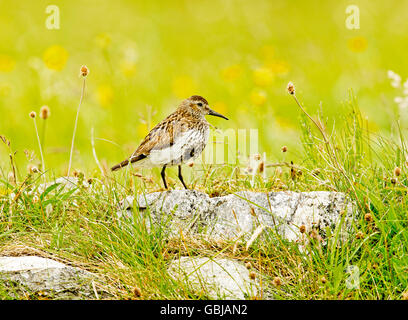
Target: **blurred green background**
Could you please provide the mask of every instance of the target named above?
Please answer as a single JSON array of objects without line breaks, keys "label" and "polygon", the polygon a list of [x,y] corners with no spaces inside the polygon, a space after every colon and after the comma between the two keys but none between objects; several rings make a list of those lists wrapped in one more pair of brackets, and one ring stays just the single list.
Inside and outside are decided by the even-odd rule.
[{"label": "blurred green background", "polygon": [[[316,114],[320,104],[330,123],[340,123],[349,89],[353,89],[372,132],[390,133],[398,109],[393,97],[402,95],[401,88],[393,88],[387,76],[387,70],[393,70],[402,76],[402,82],[408,76],[407,43],[408,17],[408,1],[234,1],[74,1],[21,1],[0,1],[0,134],[11,140],[13,149],[18,150],[17,161],[20,166],[28,163],[23,150],[34,150],[38,161],[40,157],[33,124],[27,113],[33,110],[38,113],[41,106],[48,105],[52,115],[46,120],[45,153],[47,167],[60,173],[67,169],[73,127],[82,84],[78,71],[83,64],[89,66],[85,99],[82,104],[75,144],[73,167],[87,170],[96,168],[91,147],[91,128],[94,128],[97,155],[109,166],[128,156],[137,146],[152,126],[172,112],[181,100],[195,93],[204,96],[215,110],[227,116],[231,121],[208,117],[211,123],[222,129],[259,129],[259,152],[266,152],[269,161],[282,159],[281,146],[288,146],[288,157],[295,159],[301,147],[299,136],[299,110],[286,91],[287,82],[294,81],[300,99],[312,114]],[[46,7],[52,3],[60,8],[60,30],[47,30],[45,23],[47,18]],[[346,6],[356,4],[360,10],[360,30],[346,29]],[[0,160],[4,166],[8,160],[8,149],[1,145]],[[43,120],[38,118],[37,122],[41,134]]]}]

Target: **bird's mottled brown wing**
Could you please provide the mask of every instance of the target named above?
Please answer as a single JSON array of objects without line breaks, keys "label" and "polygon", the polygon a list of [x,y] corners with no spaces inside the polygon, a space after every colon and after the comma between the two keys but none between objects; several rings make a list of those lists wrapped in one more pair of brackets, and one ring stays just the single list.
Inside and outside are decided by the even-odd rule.
[{"label": "bird's mottled brown wing", "polygon": [[178,112],[174,112],[161,122],[154,127],[144,139],[136,150],[131,156],[131,157],[114,166],[111,170],[114,171],[123,167],[129,164],[129,159],[132,164],[133,163],[148,157],[152,149],[159,150],[173,145],[175,140],[178,136],[192,127],[193,123],[189,117]]}]

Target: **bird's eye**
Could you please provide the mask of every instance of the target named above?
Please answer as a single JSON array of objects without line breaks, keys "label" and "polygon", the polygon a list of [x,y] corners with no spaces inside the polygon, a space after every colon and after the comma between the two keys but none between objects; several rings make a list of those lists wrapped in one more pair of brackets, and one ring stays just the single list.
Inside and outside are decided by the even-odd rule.
[{"label": "bird's eye", "polygon": [[200,102],[196,104],[199,106],[202,107],[204,105]]}]

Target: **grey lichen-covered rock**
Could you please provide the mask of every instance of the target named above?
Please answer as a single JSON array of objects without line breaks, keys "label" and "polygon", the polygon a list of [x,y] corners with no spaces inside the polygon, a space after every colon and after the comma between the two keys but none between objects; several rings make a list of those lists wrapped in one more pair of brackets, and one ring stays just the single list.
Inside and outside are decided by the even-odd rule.
[{"label": "grey lichen-covered rock", "polygon": [[256,281],[249,278],[249,272],[242,263],[234,260],[222,258],[220,259],[213,259],[206,257],[183,257],[172,261],[168,269],[169,274],[174,278],[184,280],[193,289],[211,299],[249,299],[259,294],[259,286]]},{"label": "grey lichen-covered rock", "polygon": [[136,204],[138,210],[144,212],[148,209],[151,214],[149,220],[145,221],[149,227],[151,221],[165,227],[169,235],[177,235],[181,231],[186,234],[196,233],[206,226],[208,221],[211,221],[213,212],[210,199],[207,194],[192,190],[177,190],[179,191],[159,192],[142,195],[137,198],[135,203],[133,196],[128,197],[122,201],[121,206],[122,210],[118,211],[118,216],[131,216],[133,204]]},{"label": "grey lichen-covered rock", "polygon": [[23,287],[31,293],[42,293],[58,299],[68,299],[95,298],[92,282],[95,277],[89,272],[60,263],[51,259],[35,256],[22,256],[20,257],[0,257],[0,281],[8,285],[14,284]]},{"label": "grey lichen-covered rock", "polygon": [[258,226],[263,225],[267,229],[272,229],[285,238],[292,241],[300,239],[301,234],[299,230],[299,226],[304,226],[306,233],[314,229],[324,237],[328,228],[333,228],[337,226],[344,213],[347,223],[351,222],[353,211],[352,205],[342,193],[324,191],[299,193],[295,192],[272,192],[268,193],[250,192],[241,192],[220,197],[210,198],[207,194],[192,190],[173,190],[175,191],[159,192],[137,196],[136,202],[133,197],[128,197],[120,203],[119,217],[132,215],[132,209],[135,205],[142,214],[148,209],[150,213],[151,222],[166,226],[166,230],[172,235],[180,234],[180,232],[204,236],[212,239],[233,240],[241,237],[248,239]]}]

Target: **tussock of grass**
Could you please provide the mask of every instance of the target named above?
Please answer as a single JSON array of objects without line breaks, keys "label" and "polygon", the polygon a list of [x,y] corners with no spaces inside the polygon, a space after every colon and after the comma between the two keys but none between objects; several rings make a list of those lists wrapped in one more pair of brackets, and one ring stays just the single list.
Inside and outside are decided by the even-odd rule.
[{"label": "tussock of grass", "polygon": [[[406,143],[400,129],[398,142],[370,134],[359,112],[355,99],[351,96],[344,119],[346,129],[339,132],[334,128],[329,132],[325,130],[329,144],[322,139],[319,130],[311,126],[306,117],[301,120],[303,149],[303,163],[266,164],[267,180],[257,173],[253,184],[250,177],[242,174],[239,167],[225,166],[205,166],[194,169],[193,187],[214,197],[245,190],[262,192],[283,190],[300,191],[327,190],[345,192],[356,205],[356,221],[352,226],[355,236],[340,242],[338,229],[330,232],[325,246],[316,239],[306,240],[302,250],[297,244],[286,241],[270,230],[263,233],[263,238],[255,241],[247,250],[244,242],[212,242],[184,237],[170,240],[166,239],[159,225],[148,231],[145,219],[138,212],[134,212],[134,224],[120,226],[116,214],[118,201],[128,195],[161,190],[159,178],[125,174],[105,177],[98,171],[92,175],[91,187],[82,187],[81,180],[87,179],[81,173],[79,187],[73,191],[59,191],[51,187],[36,200],[34,194],[42,180],[39,174],[33,173],[15,182],[9,181],[3,168],[1,180],[0,255],[15,255],[34,254],[53,258],[97,273],[114,299],[206,299],[205,292],[195,292],[180,279],[172,279],[166,271],[169,260],[186,255],[195,256],[228,257],[251,263],[251,268],[263,275],[261,285],[280,299],[400,299],[408,289],[408,251],[407,181]],[[347,266],[358,266],[360,274],[358,289],[350,289],[346,287]],[[7,299],[11,295],[0,285],[0,298]],[[177,180],[169,178],[170,188],[178,188]]]}]

